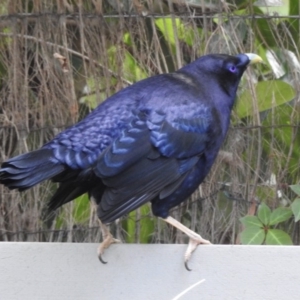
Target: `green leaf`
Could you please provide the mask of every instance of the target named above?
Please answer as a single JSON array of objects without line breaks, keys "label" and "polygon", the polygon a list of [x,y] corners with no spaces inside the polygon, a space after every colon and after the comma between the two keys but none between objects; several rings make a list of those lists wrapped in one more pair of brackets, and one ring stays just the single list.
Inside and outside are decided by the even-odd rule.
[{"label": "green leaf", "polygon": [[299,197],[300,195],[300,185],[290,185],[289,187],[291,188],[293,192],[297,194]]},{"label": "green leaf", "polygon": [[[271,130],[267,130],[263,131],[263,139],[262,139],[264,150],[267,156],[272,157],[272,160],[277,161],[274,171],[276,173],[280,173],[282,169],[288,167],[290,179],[293,182],[297,182],[300,175],[299,163],[300,159],[300,137],[300,131],[293,127],[298,125],[300,121],[300,114],[297,110],[298,110],[297,106],[293,106],[288,103],[286,103],[275,108],[269,111],[265,120],[263,120],[262,125],[267,127],[274,128]],[[288,163],[286,157],[290,156]],[[283,125],[277,127],[275,125]]]},{"label": "green leaf", "polygon": [[[174,33],[172,19],[170,18],[160,18],[156,20],[155,19],[155,24],[163,34],[165,38],[170,44],[175,45],[176,39]],[[177,28],[180,24],[180,19],[176,18],[177,19],[174,19],[175,24],[175,28]]]},{"label": "green leaf", "polygon": [[[155,24],[159,29],[163,35],[167,42],[174,46],[176,43],[176,37],[180,40],[191,46],[193,46],[196,38],[197,38],[203,34],[202,28],[197,28],[199,29],[195,31],[193,27],[185,25],[180,18],[174,18],[176,19],[168,18],[159,18],[155,20]],[[175,33],[174,30],[174,26],[175,28]]]},{"label": "green leaf", "polygon": [[246,228],[251,227],[263,227],[263,225],[261,221],[255,216],[252,216],[249,215],[245,216],[241,218],[240,219],[241,223],[244,225],[245,225]]},{"label": "green leaf", "polygon": [[[272,15],[275,13],[277,15],[283,16],[287,16],[289,12],[289,0],[281,0],[279,6],[277,1],[276,5],[272,5],[272,1],[256,1],[254,5],[258,6],[261,10],[261,11],[265,13],[265,14]],[[270,2],[270,4],[267,3]],[[259,3],[261,4],[256,4]]]},{"label": "green leaf", "polygon": [[279,207],[276,209],[271,213],[269,225],[274,225],[285,221],[289,219],[292,215],[293,214],[290,208]]},{"label": "green leaf", "polygon": [[[137,210],[130,212],[129,216],[123,223],[128,235],[127,236],[126,241],[129,243],[139,242],[142,243],[149,243],[152,233],[153,235],[154,229],[154,220],[151,218],[149,218],[150,210],[150,206],[147,204],[140,207],[139,210],[140,215],[138,217],[139,221],[139,225],[137,221],[137,216],[138,212]],[[137,230],[139,230],[139,234],[137,237]]]},{"label": "green leaf", "polygon": [[0,11],[0,15],[5,15],[9,14],[8,9],[9,5],[9,1],[8,0],[4,1],[6,0],[2,1],[1,0]]},{"label": "green leaf", "polygon": [[296,198],[291,205],[291,208],[295,218],[295,222],[299,221],[300,219],[300,198]]},{"label": "green leaf", "polygon": [[[259,18],[252,21],[251,24],[256,36],[263,45],[269,47],[276,47],[278,43],[277,39],[276,38],[276,31],[275,33],[276,28],[274,26],[274,22],[271,21],[266,18]],[[264,15],[263,11],[259,8],[257,7],[253,7],[253,12],[255,15],[259,15],[263,17]]]},{"label": "green leaf", "polygon": [[[122,60],[122,71],[123,75],[122,75],[126,80],[131,81],[138,81],[148,77],[146,72],[144,71],[135,58],[129,51],[125,50],[124,49]],[[118,70],[119,68],[120,67],[116,58],[118,55],[118,51],[116,46],[112,46],[108,49],[108,53],[107,51],[109,57],[108,62],[109,68],[114,71]],[[124,37],[126,40],[126,33]]]},{"label": "green leaf", "polygon": [[[291,18],[293,19],[288,19],[290,24],[291,24],[293,30],[291,30],[292,35],[294,40],[298,45],[298,47],[300,42],[299,39],[299,27],[300,23],[299,22],[299,18]],[[296,16],[294,15],[299,15],[300,11],[300,5],[299,0],[290,0],[290,10],[289,15],[291,15]]]},{"label": "green leaf", "polygon": [[129,32],[128,32],[124,34],[123,38],[123,42],[128,45],[131,46],[132,46],[132,41],[131,36]]},{"label": "green leaf", "polygon": [[[261,112],[272,108],[280,105],[287,102],[291,101],[295,96],[295,91],[293,87],[287,83],[279,80],[272,80],[266,81],[258,82],[255,87],[257,102],[258,111]],[[255,114],[254,101],[256,101],[249,90],[245,90],[239,98],[236,107],[236,112],[241,119],[247,116]]]},{"label": "green leaf", "polygon": [[270,220],[271,212],[270,208],[264,203],[262,203],[259,205],[258,212],[258,217],[261,222],[265,225],[269,225]]},{"label": "green leaf", "polygon": [[269,229],[267,232],[266,237],[266,241],[264,242],[268,245],[293,245],[293,243],[290,236],[285,232],[281,230],[277,229]]},{"label": "green leaf", "polygon": [[262,244],[265,238],[265,233],[264,229],[256,227],[250,227],[241,232],[240,237],[242,244],[247,245],[258,245]]},{"label": "green leaf", "polygon": [[[83,224],[87,224],[88,221],[90,217],[91,209],[89,198],[87,193],[76,198],[73,203],[72,216],[75,224],[77,223]],[[67,221],[69,214],[66,209],[66,206],[63,206],[59,211],[59,213],[56,219],[55,228],[56,229],[61,229],[67,226]]]},{"label": "green leaf", "polygon": [[125,52],[125,56],[123,60],[123,68],[124,76],[127,80],[132,81],[138,81],[147,78],[147,75],[142,69],[139,65],[135,58],[127,51]]},{"label": "green leaf", "polygon": [[87,95],[82,97],[79,99],[79,103],[87,105],[90,109],[92,109],[96,108],[98,104],[97,99],[97,97],[95,93],[93,94]]},{"label": "green leaf", "polygon": [[91,205],[89,199],[89,197],[87,193],[84,194],[78,197],[74,200],[73,213],[74,222],[77,223],[84,223],[88,221],[90,216],[91,210]]}]

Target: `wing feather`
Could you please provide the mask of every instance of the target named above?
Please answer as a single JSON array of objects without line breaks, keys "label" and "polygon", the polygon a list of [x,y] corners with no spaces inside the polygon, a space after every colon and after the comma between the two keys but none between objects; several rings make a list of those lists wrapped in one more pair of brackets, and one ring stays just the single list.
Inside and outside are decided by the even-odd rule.
[{"label": "wing feather", "polygon": [[[98,211],[98,215],[102,222],[107,223],[111,222],[116,219],[158,196],[162,199],[175,191],[183,181],[188,173],[195,165],[199,161],[199,156],[203,150],[203,144],[206,139],[203,128],[201,134],[193,132],[186,132],[189,136],[187,139],[192,147],[199,147],[198,151],[191,150],[199,155],[182,158],[180,154],[182,141],[184,141],[184,130],[173,127],[163,120],[162,116],[155,119],[160,121],[160,130],[159,135],[164,136],[163,147],[154,144],[151,138],[152,131],[149,127],[150,122],[148,114],[138,113],[128,128],[124,130],[120,138],[114,141],[112,145],[103,151],[94,169],[95,174],[102,179],[103,183],[107,186],[103,194]],[[170,148],[175,148],[173,157],[168,157],[162,149],[166,149],[168,143]],[[194,140],[200,139],[200,142]]]}]

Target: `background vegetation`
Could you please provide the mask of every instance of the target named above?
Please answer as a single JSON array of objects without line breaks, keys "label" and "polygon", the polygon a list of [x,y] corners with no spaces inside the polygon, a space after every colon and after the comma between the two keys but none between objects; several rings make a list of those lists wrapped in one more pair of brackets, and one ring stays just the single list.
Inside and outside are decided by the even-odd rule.
[{"label": "background vegetation", "polygon": [[[111,0],[103,1],[59,0],[53,1],[5,0],[0,3],[0,162],[14,155],[38,148],[62,130],[78,121],[108,96],[134,82],[146,77],[165,72],[171,72],[200,56],[209,53],[231,53],[255,52],[264,58],[265,64],[248,70],[242,80],[235,109],[232,116],[232,124],[227,139],[209,176],[189,200],[172,211],[172,215],[214,243],[279,244],[299,244],[300,193],[299,180],[300,135],[299,131],[300,13],[298,0],[267,1],[161,0]],[[50,216],[45,214],[45,205],[56,187],[52,182],[46,182],[22,194],[0,187],[0,241],[74,241],[99,242],[100,234],[94,207],[89,202],[86,195],[65,206]],[[152,217],[150,207],[146,205],[110,226],[117,237],[128,242],[181,243],[186,241],[186,237],[164,223]]]}]

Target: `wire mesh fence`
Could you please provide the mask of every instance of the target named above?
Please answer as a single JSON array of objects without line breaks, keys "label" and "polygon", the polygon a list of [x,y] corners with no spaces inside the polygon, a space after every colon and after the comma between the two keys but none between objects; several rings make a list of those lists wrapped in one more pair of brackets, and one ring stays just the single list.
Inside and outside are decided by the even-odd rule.
[{"label": "wire mesh fence", "polygon": [[[209,53],[229,53],[258,52],[266,58],[268,63],[259,69],[248,70],[242,80],[239,96],[249,92],[252,105],[249,112],[240,115],[238,109],[233,112],[231,128],[221,152],[208,177],[190,199],[171,212],[173,216],[215,243],[239,243],[239,233],[242,227],[239,219],[247,213],[254,214],[261,200],[274,209],[279,205],[288,205],[293,199],[287,185],[299,183],[299,73],[299,38],[294,32],[299,24],[300,16],[290,10],[290,14],[268,14],[258,11],[258,6],[240,7],[238,2],[212,1],[199,1],[200,5],[186,1],[95,1],[89,3],[65,1],[18,1],[0,3],[3,12],[0,20],[0,163],[14,155],[36,149],[53,138],[59,132],[81,119],[97,105],[115,92],[142,78],[165,72],[171,72],[200,56]],[[46,205],[58,184],[46,182],[23,193],[8,190],[0,185],[0,241],[98,242],[101,236],[94,207],[85,197],[67,205],[50,215],[45,212]],[[150,208],[141,208],[111,225],[112,232],[121,239],[133,242],[176,243],[186,242],[186,238],[159,220],[153,219]],[[260,81],[268,81],[267,88],[273,96],[273,107],[262,110],[257,104],[262,93],[254,87]],[[296,93],[288,100],[284,90],[276,88],[276,80],[288,83]],[[298,243],[298,227],[296,223],[289,222],[284,225],[292,235],[294,243]],[[285,100],[278,105],[275,98],[278,94]]]}]

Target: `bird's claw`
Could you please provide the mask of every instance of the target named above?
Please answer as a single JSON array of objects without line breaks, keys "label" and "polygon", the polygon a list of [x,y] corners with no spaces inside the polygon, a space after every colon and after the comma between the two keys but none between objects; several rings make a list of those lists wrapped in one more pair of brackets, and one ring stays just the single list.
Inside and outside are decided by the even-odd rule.
[{"label": "bird's claw", "polygon": [[187,271],[191,271],[192,269],[189,268],[188,263],[189,259],[190,259],[192,254],[195,250],[199,244],[211,245],[211,242],[205,239],[204,239],[199,235],[198,235],[194,237],[196,238],[190,238],[187,250],[186,251],[184,258],[184,265]]},{"label": "bird's claw", "polygon": [[188,261],[186,261],[185,260],[184,265],[187,271],[192,271],[192,269],[190,269],[188,265]]},{"label": "bird's claw", "polygon": [[104,261],[102,257],[102,256],[101,252],[99,255],[98,253],[98,257],[101,263],[103,264],[107,264],[107,261]]},{"label": "bird's claw", "polygon": [[107,260],[106,262],[103,258],[104,251],[112,244],[115,243],[121,243],[121,241],[117,239],[113,238],[113,236],[109,233],[104,239],[102,243],[99,246],[97,250],[98,257],[101,263],[106,264],[107,264]]}]

